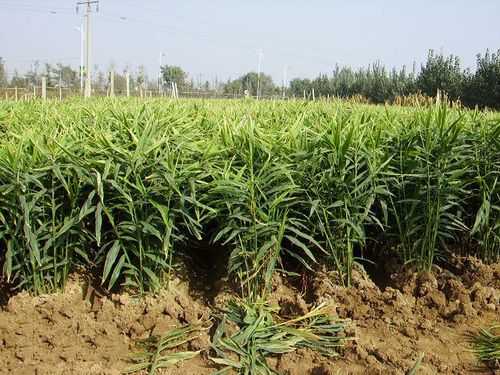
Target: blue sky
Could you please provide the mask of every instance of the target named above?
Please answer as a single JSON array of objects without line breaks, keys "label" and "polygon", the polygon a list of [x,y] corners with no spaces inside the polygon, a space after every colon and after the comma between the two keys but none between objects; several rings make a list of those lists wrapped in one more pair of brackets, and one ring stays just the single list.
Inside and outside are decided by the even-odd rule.
[{"label": "blue sky", "polygon": [[[176,1],[142,0],[100,0],[100,12],[93,15],[94,41],[93,60],[102,68],[108,68],[113,62],[119,69],[126,68],[135,69],[142,64],[152,76],[157,75],[160,51],[165,53],[164,62],[182,66],[193,78],[206,80],[234,78],[243,73],[257,68],[259,48],[263,50],[263,70],[279,82],[282,78],[284,66],[288,66],[288,77],[312,77],[320,73],[328,73],[336,63],[359,67],[378,60],[389,66],[412,66],[413,61],[422,62],[430,49],[458,55],[465,66],[473,66],[477,52],[500,49],[500,0],[423,0],[419,1],[367,0],[338,1],[332,0],[254,0],[250,1],[232,0],[188,0]],[[80,53],[80,35],[74,28],[82,23],[82,13],[76,14],[74,0],[0,0],[0,56],[5,57],[10,73],[16,68],[24,72],[35,59],[45,62],[62,62],[78,66]]]}]

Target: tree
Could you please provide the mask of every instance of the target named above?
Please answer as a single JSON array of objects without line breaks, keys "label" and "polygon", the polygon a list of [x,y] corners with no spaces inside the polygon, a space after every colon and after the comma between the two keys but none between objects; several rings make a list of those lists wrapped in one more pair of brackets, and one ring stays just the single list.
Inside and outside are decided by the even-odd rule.
[{"label": "tree", "polygon": [[50,87],[56,86],[58,83],[59,78],[56,71],[55,70],[49,63],[45,63],[44,66],[44,72],[42,72],[41,77],[45,76],[47,80],[47,86]]},{"label": "tree", "polygon": [[166,65],[161,67],[161,73],[164,81],[168,86],[172,83],[176,83],[179,90],[180,89],[184,89],[189,86],[187,82],[187,75],[181,67],[177,66],[172,66]]},{"label": "tree", "polygon": [[97,69],[97,66],[93,71],[96,77],[93,83],[94,87],[94,90],[103,92],[106,91],[107,83],[108,81],[106,76],[102,71]]},{"label": "tree", "polygon": [[20,76],[17,70],[15,70],[13,74],[13,76],[11,80],[10,85],[12,87],[26,88],[27,86],[27,79]]},{"label": "tree", "polygon": [[34,86],[39,84],[40,78],[39,72],[38,70],[40,65],[39,61],[35,61],[32,65],[31,69],[26,73],[25,77],[28,85]]},{"label": "tree", "polygon": [[333,72],[331,86],[332,90],[331,94],[337,96],[344,98],[352,96],[356,93],[354,88],[357,77],[353,71],[350,67],[339,67],[337,64]]},{"label": "tree", "polygon": [[296,78],[290,81],[290,92],[292,96],[301,97],[304,95],[304,91],[308,96],[312,88],[312,84],[310,80],[308,79],[304,79]]},{"label": "tree", "polygon": [[294,96],[303,97],[304,91],[309,98],[313,89],[317,97],[326,96],[334,96],[345,98],[360,95],[368,99],[374,103],[383,103],[387,101],[392,101],[398,96],[407,95],[415,92],[415,80],[413,74],[407,74],[405,66],[400,70],[393,69],[389,71],[380,63],[378,62],[371,65],[366,68],[362,68],[355,71],[349,67],[340,67],[336,64],[330,79],[326,74],[321,74],[313,80],[305,79],[295,79],[291,81],[290,87],[290,91]]},{"label": "tree", "polygon": [[60,78],[63,87],[70,87],[75,88],[80,86],[79,72],[75,70],[68,65],[64,65],[59,62],[54,69],[54,71],[57,76],[57,81]]},{"label": "tree", "polygon": [[254,72],[250,72],[245,74],[237,79],[232,81],[230,79],[223,87],[223,92],[226,94],[238,94],[242,95],[247,89],[250,95],[257,96],[257,89],[260,85],[260,95],[266,96],[276,94],[277,92],[271,76],[261,73],[260,76],[260,83],[258,73]]},{"label": "tree", "polygon": [[465,75],[460,66],[460,62],[458,57],[453,55],[446,57],[442,54],[434,54],[434,51],[430,50],[428,56],[426,64],[422,66],[421,71],[417,79],[417,86],[420,91],[429,96],[435,96],[438,90],[445,91],[451,99],[459,99],[462,95],[465,79]]},{"label": "tree", "polygon": [[477,57],[475,73],[468,78],[465,91],[465,104],[472,106],[477,105],[481,107],[500,108],[500,49],[495,53],[490,53],[488,50],[483,57],[480,53]]},{"label": "tree", "polygon": [[323,96],[327,96],[330,95],[331,91],[330,82],[327,75],[325,74],[320,74],[312,83],[313,88],[314,86],[315,95],[319,97]]},{"label": "tree", "polygon": [[136,90],[140,90],[139,89],[141,86],[144,90],[147,79],[146,72],[144,65],[140,65],[138,68],[136,82]]}]

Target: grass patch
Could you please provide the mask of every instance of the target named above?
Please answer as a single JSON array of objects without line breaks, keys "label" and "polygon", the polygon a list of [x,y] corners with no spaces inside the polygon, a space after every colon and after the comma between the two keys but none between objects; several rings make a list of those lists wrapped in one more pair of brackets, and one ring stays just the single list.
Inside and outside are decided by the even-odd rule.
[{"label": "grass patch", "polygon": [[212,340],[212,348],[215,354],[211,359],[223,368],[216,373],[219,374],[229,373],[232,369],[240,374],[272,374],[276,373],[269,365],[267,360],[270,356],[292,352],[300,348],[308,348],[318,352],[327,357],[336,357],[339,350],[349,338],[345,334],[345,328],[348,321],[342,320],[333,320],[328,313],[329,306],[323,304],[315,308],[305,315],[284,321],[278,314],[278,308],[271,306],[266,302],[248,303],[240,299],[240,301],[231,301],[223,315]]},{"label": "grass patch", "polygon": [[486,363],[493,368],[500,368],[500,325],[496,325],[489,328],[482,328],[474,339],[474,351],[480,360]]},{"label": "grass patch", "polygon": [[198,355],[201,351],[179,351],[175,352],[176,349],[198,337],[199,333],[204,329],[199,325],[188,325],[183,327],[171,330],[162,336],[152,336],[144,340],[140,340],[136,345],[142,350],[132,355],[131,360],[134,364],[123,372],[129,374],[145,370],[147,371],[148,375],[155,375],[157,370],[170,367],[182,361],[191,359]]}]

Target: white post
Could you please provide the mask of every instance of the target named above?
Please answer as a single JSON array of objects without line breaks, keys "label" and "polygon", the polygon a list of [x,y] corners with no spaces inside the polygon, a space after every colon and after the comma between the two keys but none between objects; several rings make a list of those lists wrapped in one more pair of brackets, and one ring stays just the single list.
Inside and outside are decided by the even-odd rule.
[{"label": "white post", "polygon": [[283,81],[282,96],[284,100],[286,97],[287,79],[287,73],[288,67],[286,64],[283,71]]},{"label": "white post", "polygon": [[313,102],[315,99],[315,91],[313,87],[312,89],[312,94]]},{"label": "white post", "polygon": [[62,74],[60,71],[59,76],[59,98],[61,102],[62,100]]},{"label": "white post", "polygon": [[113,97],[115,96],[114,87],[114,70],[111,70],[110,75],[110,96]]},{"label": "white post", "polygon": [[43,76],[42,79],[42,99],[45,100],[47,99],[47,80],[45,76]]},{"label": "white post", "polygon": [[261,49],[258,52],[258,68],[257,87],[257,99],[261,98],[260,97],[260,80],[262,64],[263,52]]},{"label": "white post", "polygon": [[18,101],[18,89],[19,88],[15,87],[15,100]]},{"label": "white post", "polygon": [[130,74],[127,70],[126,75],[126,96],[129,97],[130,97]]}]

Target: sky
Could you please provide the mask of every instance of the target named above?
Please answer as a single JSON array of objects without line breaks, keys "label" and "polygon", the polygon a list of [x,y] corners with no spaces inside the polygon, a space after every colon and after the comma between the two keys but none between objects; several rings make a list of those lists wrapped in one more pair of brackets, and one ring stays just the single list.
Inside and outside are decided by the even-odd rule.
[{"label": "sky", "polygon": [[[414,61],[420,66],[430,49],[459,56],[464,66],[474,67],[476,53],[500,49],[500,0],[422,0],[418,1],[394,0],[266,0],[177,0],[100,0],[99,12],[92,14],[93,50],[93,63],[106,70],[113,64],[119,70],[127,68],[134,72],[142,64],[150,76],[158,75],[160,54],[164,52],[163,63],[181,66],[194,80],[227,80],[258,69],[258,50],[262,51],[262,70],[280,83],[283,79],[286,68],[286,79],[297,77],[314,77],[321,73],[330,73],[336,64],[360,67],[378,61],[390,67],[413,66]],[[76,0],[0,0],[0,56],[6,60],[9,73],[26,71],[34,61],[70,64],[77,68],[80,60],[80,33],[76,28],[82,24],[83,10],[76,14]]]}]

